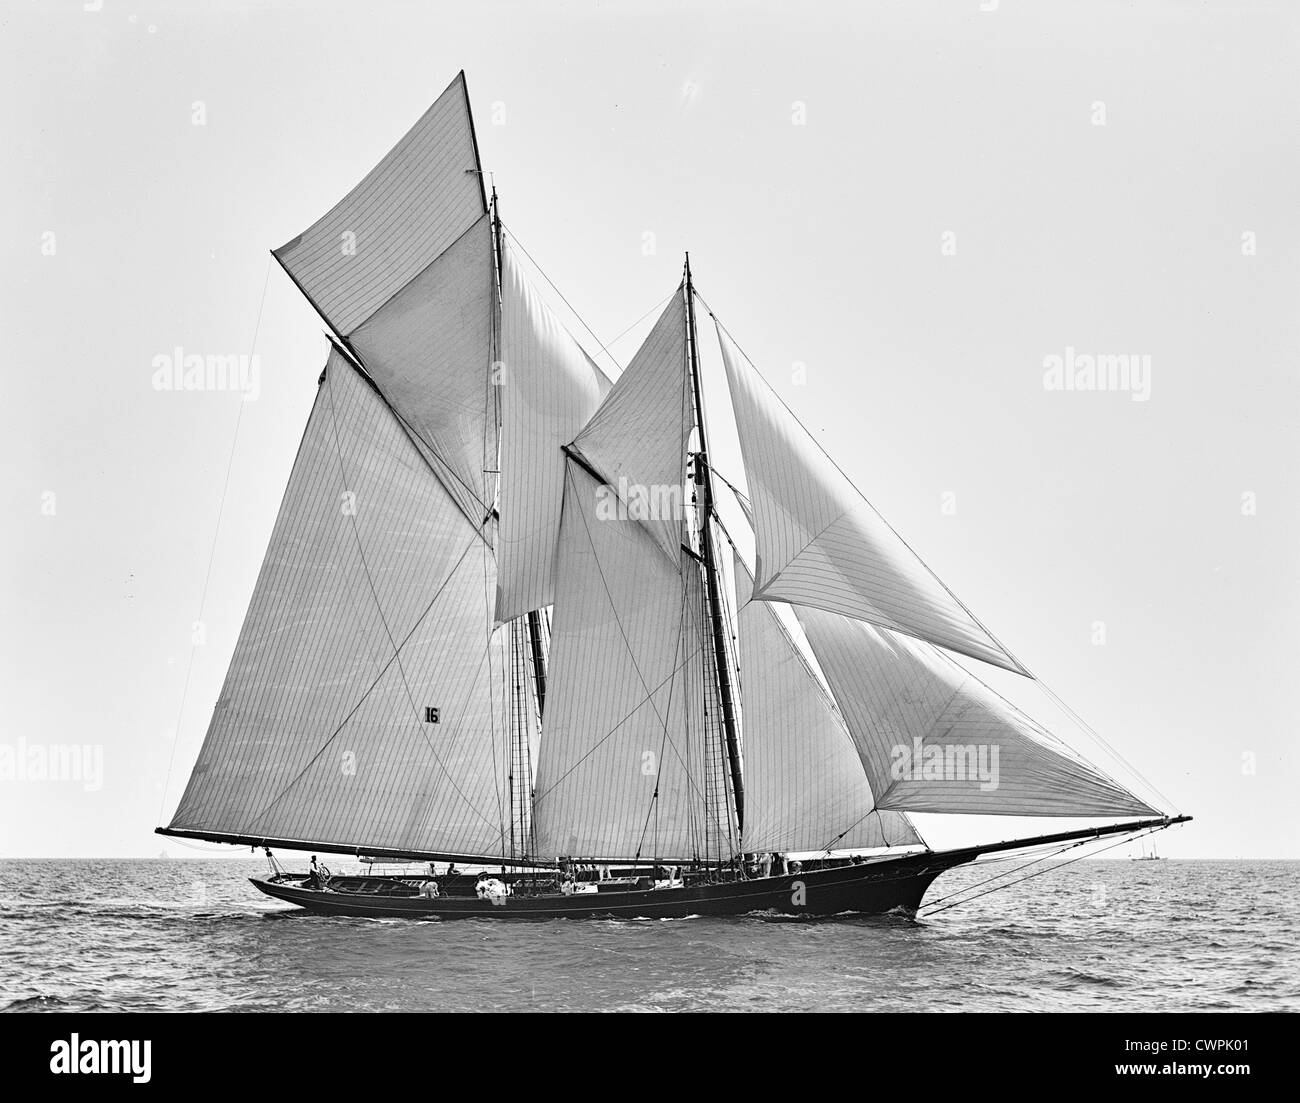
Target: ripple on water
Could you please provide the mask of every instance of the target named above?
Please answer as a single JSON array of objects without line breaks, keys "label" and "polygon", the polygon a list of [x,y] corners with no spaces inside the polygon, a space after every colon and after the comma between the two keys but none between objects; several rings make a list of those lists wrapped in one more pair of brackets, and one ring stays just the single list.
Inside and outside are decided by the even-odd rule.
[{"label": "ripple on water", "polygon": [[[262,865],[239,860],[0,863],[0,951],[8,966],[0,975],[0,1011],[120,1010],[332,1011],[345,1010],[830,1010],[1300,1010],[1300,983],[1291,934],[1300,924],[1300,862],[1230,863],[1170,861],[1136,879],[1128,862],[1082,861],[1055,874],[926,918],[841,916],[819,921],[762,915],[733,919],[555,921],[521,925],[479,920],[437,923],[316,917],[261,897],[245,880]],[[940,879],[935,898],[978,879],[983,870],[957,870]]]}]

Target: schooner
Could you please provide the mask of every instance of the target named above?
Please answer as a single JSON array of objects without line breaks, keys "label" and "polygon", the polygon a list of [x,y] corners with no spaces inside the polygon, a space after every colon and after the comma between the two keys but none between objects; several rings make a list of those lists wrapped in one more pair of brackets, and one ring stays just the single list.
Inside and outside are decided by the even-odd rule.
[{"label": "schooner", "polygon": [[[984,855],[1158,829],[1188,818],[1160,811],[1066,747],[956,661],[954,655],[1031,676],[905,544],[804,429],[697,295],[687,257],[682,281],[625,371],[612,382],[566,329],[527,277],[484,181],[463,72],[381,162],[326,215],[273,254],[329,327],[331,348],[235,650],[202,747],[174,817],[162,835],[429,865],[384,877],[273,872],[252,882],[265,893],[317,911],[366,916],[647,916],[915,911],[937,875]],[[909,813],[1086,817],[1106,822],[1051,835],[938,851],[925,846]],[[716,334],[743,459],[743,493],[712,469],[701,378],[700,329]],[[749,563],[719,519],[717,494],[733,493],[754,540]],[[437,873],[436,861],[494,868],[493,879]]]}]

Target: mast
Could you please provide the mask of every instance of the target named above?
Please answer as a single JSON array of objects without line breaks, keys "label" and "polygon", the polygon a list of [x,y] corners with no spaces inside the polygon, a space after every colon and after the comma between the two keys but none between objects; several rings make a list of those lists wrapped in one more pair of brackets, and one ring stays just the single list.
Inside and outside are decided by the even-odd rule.
[{"label": "mast", "polygon": [[[533,610],[526,615],[526,630],[531,657],[539,722],[543,716],[547,681],[545,657],[542,640],[542,624],[539,611]],[[490,202],[499,303],[503,284],[502,275],[501,225],[497,192],[493,183]]]},{"label": "mast", "polygon": [[743,836],[744,816],[744,787],[722,606],[722,600],[711,525],[713,514],[712,472],[708,459],[691,271],[687,252],[685,263],[685,284],[689,356],[698,438],[695,478],[702,497],[700,547],[705,573],[710,625],[729,768],[731,777],[738,832]]}]

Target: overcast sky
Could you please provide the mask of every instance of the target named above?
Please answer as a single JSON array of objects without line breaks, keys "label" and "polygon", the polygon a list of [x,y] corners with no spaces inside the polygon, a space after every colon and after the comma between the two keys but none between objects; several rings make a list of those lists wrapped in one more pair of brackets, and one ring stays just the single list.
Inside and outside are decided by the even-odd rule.
[{"label": "overcast sky", "polygon": [[[871,500],[1002,641],[1196,823],[1160,838],[1169,856],[1298,856],[1295,690],[1300,643],[1298,510],[1300,9],[1291,3],[962,0],[941,4],[422,4],[2,1],[0,63],[6,261],[0,274],[7,344],[2,418],[4,562],[1,743],[102,746],[102,785],[0,779],[0,856],[123,856],[204,853],[150,833],[170,816],[200,745],[249,597],[326,352],[320,323],[267,253],[305,228],[362,177],[463,67],[485,167],[494,173],[507,225],[605,343],[669,295],[690,248],[698,288],[768,379]],[[154,359],[175,350],[259,355],[259,393],[172,393],[153,388]],[[1052,360],[1124,353],[1150,370],[1107,392],[1052,388]],[[1033,686],[989,678],[1103,767],[1119,770]],[[1014,820],[975,825],[920,818],[932,843],[1022,833]],[[609,348],[620,365],[631,357],[646,321]],[[237,422],[229,491],[213,547]],[[205,643],[191,646],[201,601]]]}]

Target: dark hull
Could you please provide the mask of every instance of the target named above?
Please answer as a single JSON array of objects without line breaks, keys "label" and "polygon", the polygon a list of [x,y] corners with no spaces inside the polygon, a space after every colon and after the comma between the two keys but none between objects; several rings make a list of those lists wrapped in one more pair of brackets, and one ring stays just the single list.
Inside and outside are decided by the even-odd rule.
[{"label": "dark hull", "polygon": [[763,913],[793,916],[826,916],[846,913],[881,914],[898,910],[913,915],[933,880],[948,869],[972,860],[976,855],[952,852],[945,854],[928,853],[782,876],[671,888],[559,895],[510,896],[499,902],[473,897],[385,896],[308,888],[295,879],[250,879],[263,893],[318,913],[373,918],[453,919],[458,918],[526,919],[640,918],[659,919]]}]

